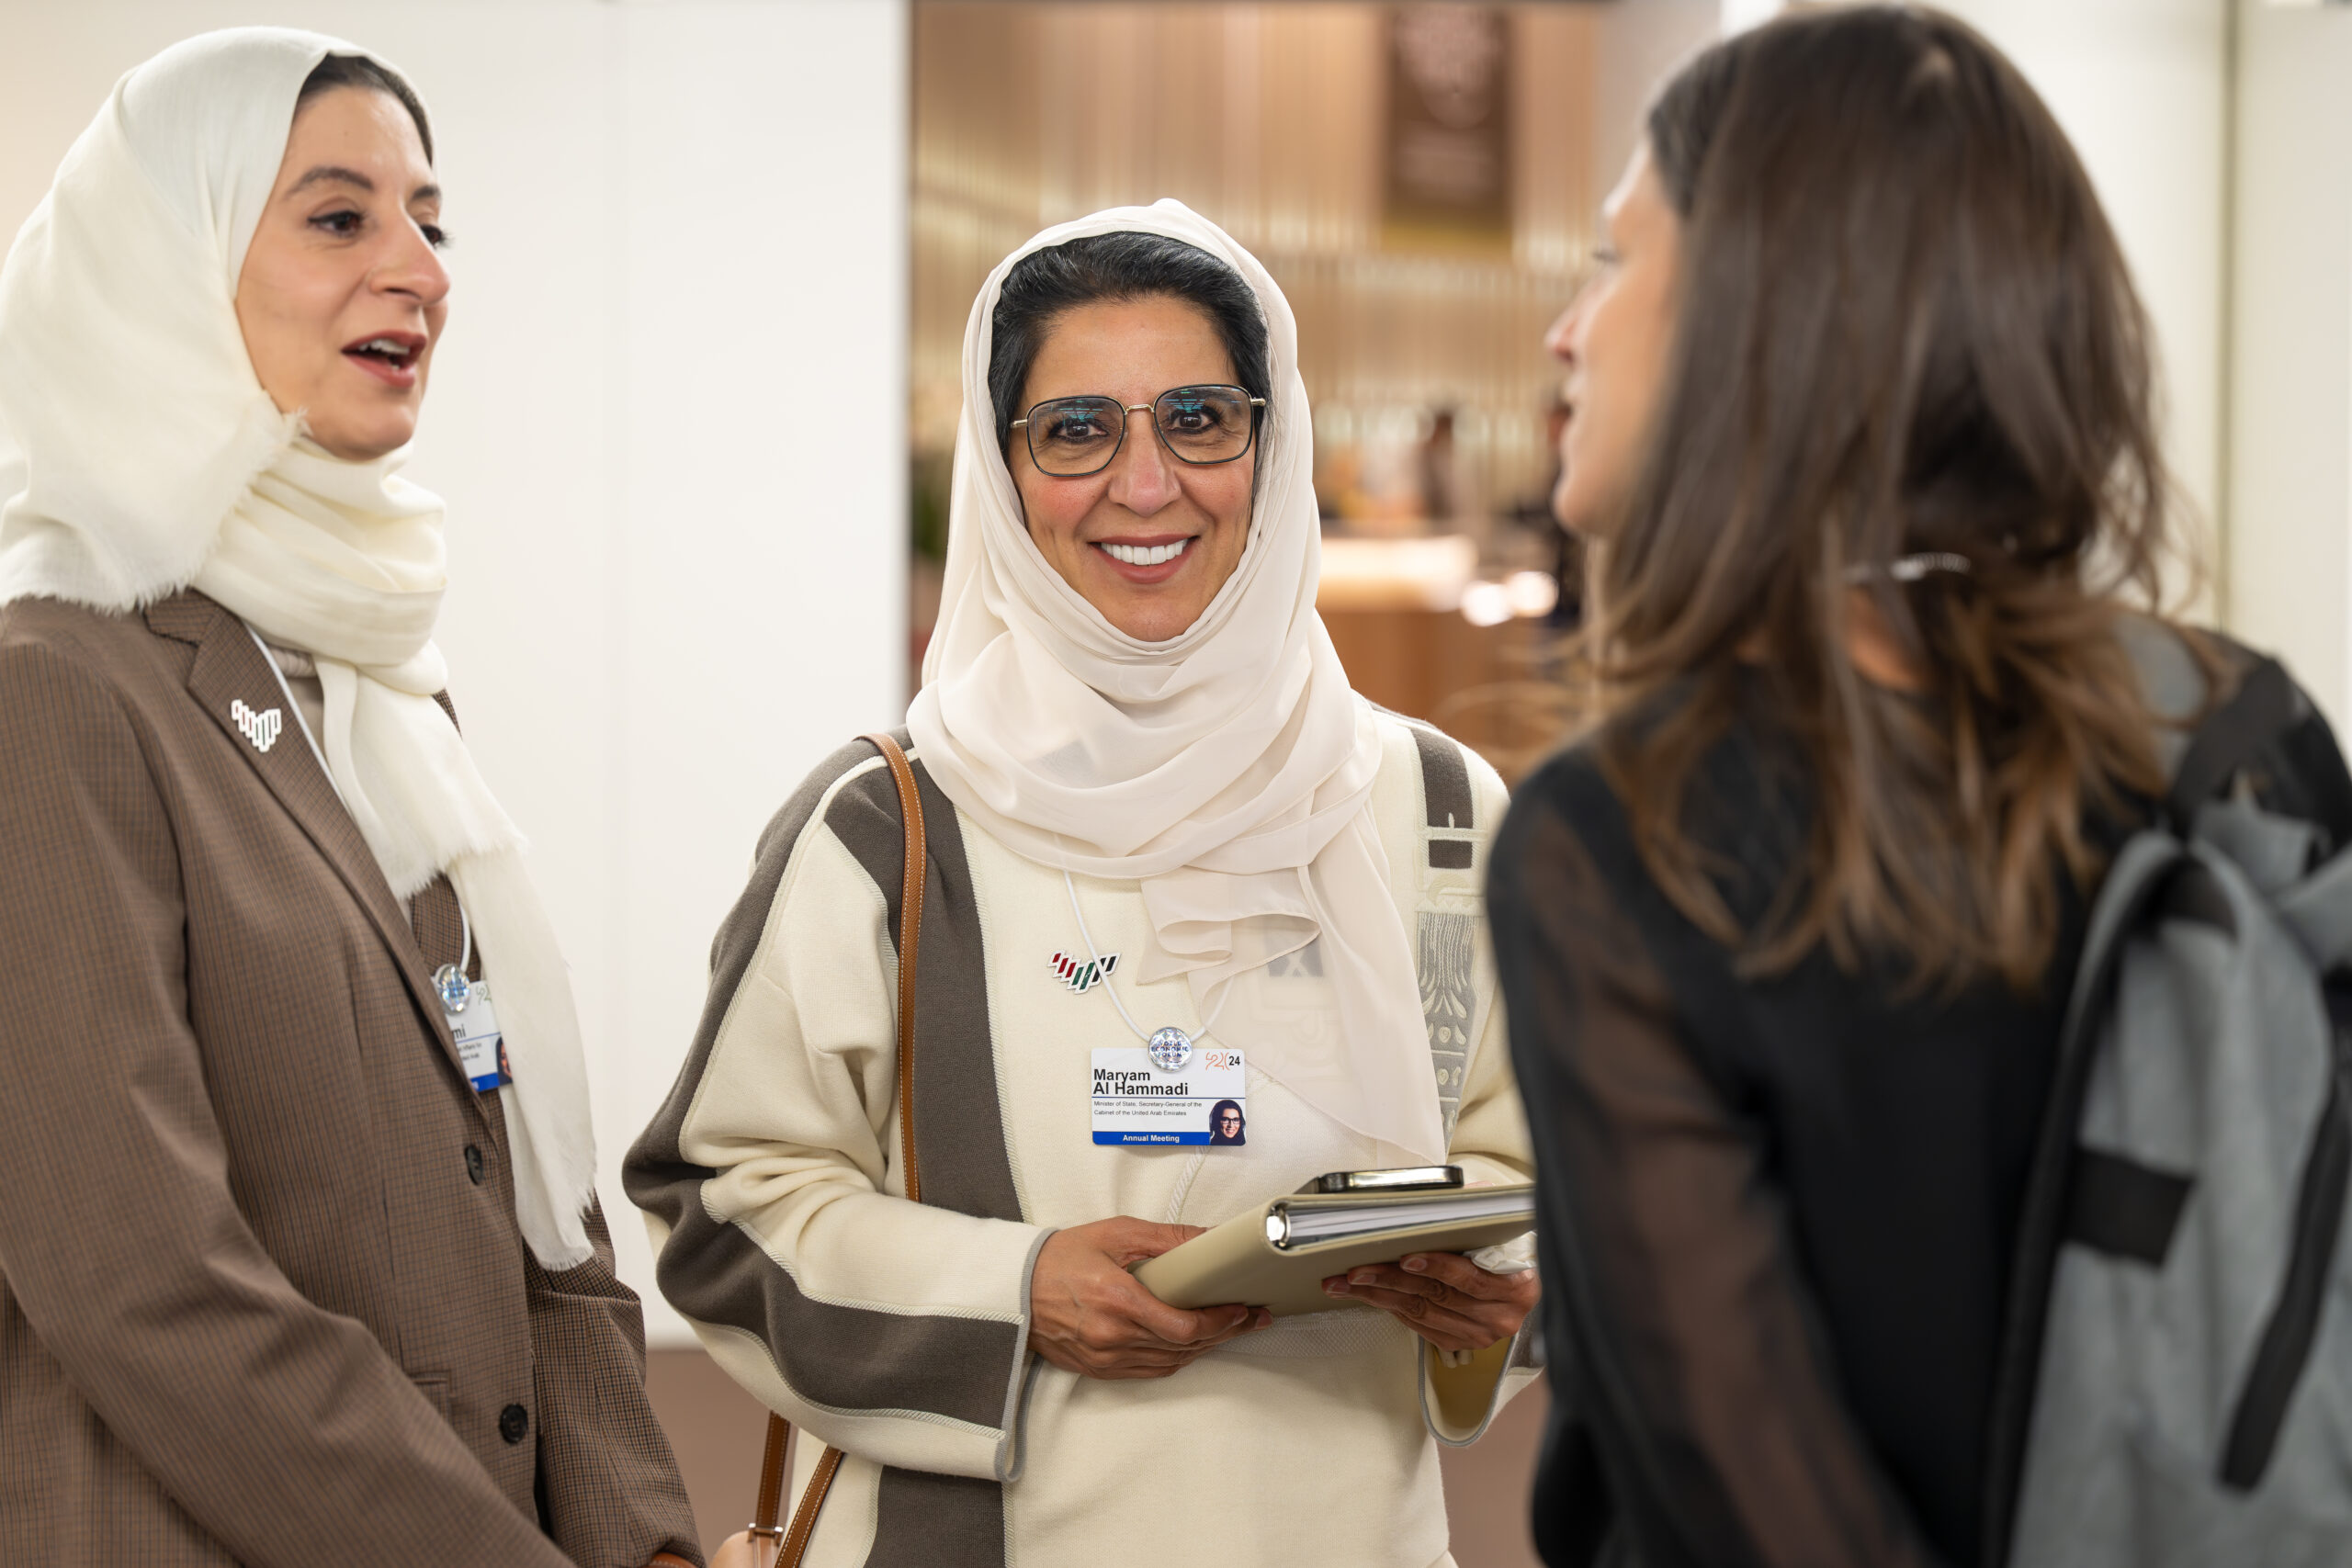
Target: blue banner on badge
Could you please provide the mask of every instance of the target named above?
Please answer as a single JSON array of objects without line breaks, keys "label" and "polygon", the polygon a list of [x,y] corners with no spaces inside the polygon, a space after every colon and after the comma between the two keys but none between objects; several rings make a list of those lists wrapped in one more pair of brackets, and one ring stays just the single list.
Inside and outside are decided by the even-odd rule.
[{"label": "blue banner on badge", "polygon": [[1242,1051],[1218,1047],[1195,1050],[1182,1067],[1168,1071],[1157,1066],[1148,1049],[1098,1048],[1091,1052],[1092,1141],[1095,1145],[1159,1146],[1238,1145],[1246,1142],[1246,1070]]},{"label": "blue banner on badge", "polygon": [[487,982],[477,981],[464,987],[453,997],[451,988],[444,988],[445,1015],[454,1035],[462,1067],[477,1092],[487,1092],[513,1082],[500,1029]]}]

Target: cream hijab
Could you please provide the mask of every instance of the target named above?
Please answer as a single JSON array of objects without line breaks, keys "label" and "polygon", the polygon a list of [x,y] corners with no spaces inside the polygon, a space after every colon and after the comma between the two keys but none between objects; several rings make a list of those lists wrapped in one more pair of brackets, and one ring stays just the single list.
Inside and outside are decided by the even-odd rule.
[{"label": "cream hijab", "polygon": [[368,52],[314,33],[240,28],[177,44],[123,77],[0,265],[0,602],[38,594],[123,613],[193,584],[274,644],[311,654],[326,697],[322,748],[334,783],[396,896],[406,898],[446,872],[458,894],[491,975],[514,1083],[504,1089],[519,1223],[536,1258],[551,1269],[585,1262],[591,1250],[583,1222],[595,1170],[586,1075],[567,967],[524,858],[524,844],[433,695],[447,684],[447,665],[430,638],[446,583],[442,502],[398,476],[404,453],[366,465],[336,459],[305,437],[300,415],[281,415],[254,376],[233,310],[235,284],[282,161],[301,82],[325,55]]},{"label": "cream hijab", "polygon": [[[1289,305],[1258,261],[1220,229],[1172,200],[1147,208],[1116,208],[1043,231],[1001,264],[979,292],[967,324],[944,603],[908,723],[927,768],[955,805],[1017,853],[1044,864],[1099,877],[1139,880],[1155,942],[1136,971],[1143,981],[1186,975],[1201,1018],[1217,1012],[1215,1033],[1307,1102],[1413,1164],[1441,1158],[1445,1144],[1414,965],[1369,802],[1382,751],[1372,709],[1352,692],[1316,609],[1320,525],[1311,485],[1312,432]],[[1024,255],[1077,239],[1126,230],[1162,234],[1227,263],[1254,290],[1270,329],[1272,379],[1249,536],[1241,562],[1193,626],[1167,643],[1142,643],[1120,632],[1055,572],[1028,537],[1010,473],[997,445],[988,384],[994,310],[1006,276]],[[1301,1016],[1269,982],[1267,964],[1312,943],[1325,981],[1323,1017]]]}]

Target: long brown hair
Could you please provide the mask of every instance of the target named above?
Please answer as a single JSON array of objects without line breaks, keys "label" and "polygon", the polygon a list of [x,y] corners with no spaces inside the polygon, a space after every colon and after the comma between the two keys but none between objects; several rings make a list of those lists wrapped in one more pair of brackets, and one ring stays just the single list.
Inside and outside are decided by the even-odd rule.
[{"label": "long brown hair", "polygon": [[[1784,971],[1823,943],[1844,968],[1893,957],[1919,983],[1953,987],[1992,976],[2030,988],[2046,969],[2063,920],[2061,874],[2087,882],[2100,867],[2085,814],[2161,788],[2151,719],[2118,629],[2131,604],[2159,602],[2171,506],[2155,428],[2147,321],[2086,175],[2050,112],[2013,66],[1966,25],[1926,8],[1877,6],[1791,16],[1712,47],[1662,89],[1645,126],[1655,174],[1682,223],[1675,345],[1643,469],[1596,563],[1590,654],[1607,715],[1599,750],[1652,874],[1676,905],[1762,974]],[[1815,785],[1806,857],[1755,929],[1742,931],[1685,827],[1692,770],[1730,725],[1742,682],[1764,681]],[[1849,654],[1860,594],[1922,682],[1899,696],[1868,684]]]}]

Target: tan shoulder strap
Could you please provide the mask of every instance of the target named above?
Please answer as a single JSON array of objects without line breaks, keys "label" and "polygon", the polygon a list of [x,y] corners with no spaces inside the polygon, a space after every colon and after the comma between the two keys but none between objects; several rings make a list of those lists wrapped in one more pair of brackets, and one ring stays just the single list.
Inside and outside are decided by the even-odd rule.
[{"label": "tan shoulder strap", "polygon": [[881,750],[896,784],[904,825],[902,894],[899,932],[897,1066],[902,1172],[905,1195],[911,1201],[922,1201],[914,1132],[914,1029],[918,947],[927,871],[927,839],[915,775],[905,753],[888,734],[874,733],[861,737]]},{"label": "tan shoulder strap", "polygon": [[[904,828],[902,893],[898,932],[899,970],[897,1023],[897,1067],[901,1165],[905,1195],[910,1201],[922,1201],[914,1131],[914,1031],[917,961],[927,869],[927,839],[916,778],[904,750],[886,733],[870,733],[860,737],[880,750],[896,785]],[[825,1448],[786,1531],[778,1525],[790,1426],[782,1416],[769,1416],[754,1519],[749,1529],[753,1540],[777,1542],[775,1568],[799,1568],[813,1533],[819,1513],[844,1455],[838,1448]]]}]

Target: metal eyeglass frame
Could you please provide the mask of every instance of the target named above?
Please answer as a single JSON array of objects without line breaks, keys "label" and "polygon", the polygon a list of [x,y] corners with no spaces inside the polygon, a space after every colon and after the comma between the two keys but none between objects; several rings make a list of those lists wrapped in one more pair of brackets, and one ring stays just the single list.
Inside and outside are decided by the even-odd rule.
[{"label": "metal eyeglass frame", "polygon": [[[1107,468],[1123,449],[1129,418],[1136,412],[1155,412],[1159,402],[1178,393],[1199,390],[1230,391],[1243,395],[1252,411],[1251,425],[1245,445],[1228,458],[1197,459],[1185,457],[1170,444],[1156,417],[1153,423],[1154,434],[1171,457],[1191,467],[1222,466],[1246,457],[1254,446],[1261,412],[1268,406],[1265,399],[1248,395],[1246,389],[1233,384],[1197,383],[1169,389],[1145,405],[1117,405],[1116,399],[1103,393],[1045,400],[1008,425],[1008,430],[1020,430],[1038,472],[1053,478],[1088,478]],[[1053,404],[1085,400],[1094,397],[1120,407],[1122,413],[1119,434],[1107,457],[1094,468],[1073,473],[1058,473],[1045,468],[1035,448],[1030,422],[1038,410]]]}]

